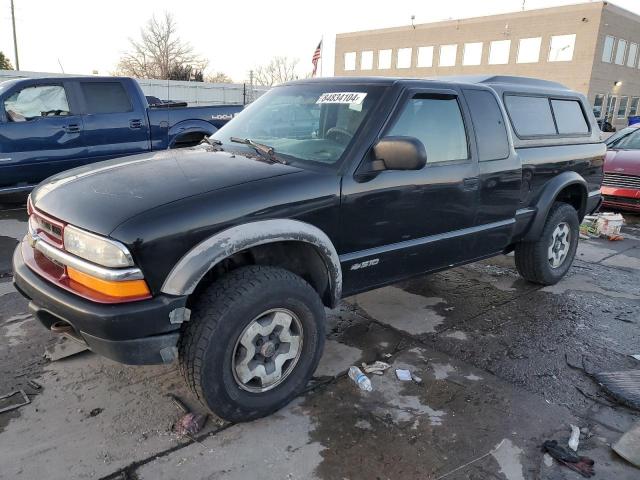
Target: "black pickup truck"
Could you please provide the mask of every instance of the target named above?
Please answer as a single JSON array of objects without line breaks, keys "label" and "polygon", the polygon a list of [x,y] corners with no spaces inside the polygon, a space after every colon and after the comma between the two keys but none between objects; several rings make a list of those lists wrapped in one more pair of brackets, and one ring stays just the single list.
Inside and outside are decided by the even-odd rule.
[{"label": "black pickup truck", "polygon": [[[517,77],[481,77],[438,80],[367,78],[305,80],[273,88],[200,146],[116,159],[68,171],[46,180],[32,192],[29,202],[29,232],[13,256],[15,286],[29,300],[32,313],[50,330],[75,336],[99,354],[130,365],[179,361],[186,381],[203,404],[221,417],[236,421],[253,419],[277,410],[305,388],[321,357],[325,333],[325,307],[335,307],[341,298],[412,277],[515,251],[516,266],[524,278],[544,285],[558,282],[571,266],[577,246],[580,219],[599,208],[605,146],[585,97],[556,83]],[[301,121],[281,122],[282,114]]]}]

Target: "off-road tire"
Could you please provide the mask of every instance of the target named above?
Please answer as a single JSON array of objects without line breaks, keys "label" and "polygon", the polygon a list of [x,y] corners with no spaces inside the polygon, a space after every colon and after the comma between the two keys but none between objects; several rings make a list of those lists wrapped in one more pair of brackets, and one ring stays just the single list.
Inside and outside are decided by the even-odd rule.
[{"label": "off-road tire", "polygon": [[[561,202],[555,202],[549,212],[543,229],[540,238],[535,241],[517,243],[515,250],[515,261],[516,267],[521,276],[531,282],[546,285],[553,285],[563,278],[571,266],[574,259],[579,237],[579,223],[577,211],[571,205]],[[556,227],[561,223],[565,223],[569,226],[570,234],[570,246],[566,257],[559,267],[553,269],[548,258],[548,250],[553,240],[552,235]]]},{"label": "off-road tire", "polygon": [[[203,406],[223,419],[234,422],[248,421],[268,415],[286,405],[304,389],[316,368],[321,357],[325,338],[325,314],[323,305],[316,291],[300,277],[284,269],[265,266],[247,266],[233,271],[218,280],[202,292],[194,302],[190,320],[184,323],[179,344],[180,369],[188,385]],[[232,367],[232,358],[236,344],[246,326],[264,311],[284,308],[294,313],[299,319],[303,332],[302,348],[296,364],[282,383],[265,392],[255,393],[244,390],[237,384]]]}]

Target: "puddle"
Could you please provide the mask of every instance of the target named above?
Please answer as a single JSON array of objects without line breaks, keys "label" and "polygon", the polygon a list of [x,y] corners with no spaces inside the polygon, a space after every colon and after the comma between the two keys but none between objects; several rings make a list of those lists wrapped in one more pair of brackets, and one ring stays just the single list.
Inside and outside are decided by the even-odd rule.
[{"label": "puddle", "polygon": [[446,302],[440,297],[426,297],[410,293],[396,287],[387,287],[358,295],[354,298],[354,302],[369,315],[377,320],[388,324],[398,329],[413,335],[435,332],[437,327],[446,319],[430,307]]},{"label": "puddle", "polygon": [[456,372],[456,368],[449,364],[441,364],[433,363],[432,366],[434,371],[434,375],[436,380],[442,380],[448,378],[450,373]]},{"label": "puddle", "polygon": [[563,294],[570,290],[601,294],[613,298],[622,298],[635,300],[640,299],[640,296],[629,293],[618,291],[606,290],[592,283],[587,275],[576,274],[565,278],[555,285],[544,287],[539,291],[557,294]]},{"label": "puddle", "polygon": [[523,469],[520,457],[523,452],[520,448],[515,445],[508,439],[504,439],[502,444],[492,455],[496,460],[500,467],[500,472],[503,473],[507,480],[525,480]]},{"label": "puddle", "polygon": [[466,332],[460,331],[454,331],[445,335],[445,337],[464,341],[468,340],[468,336],[467,336]]}]

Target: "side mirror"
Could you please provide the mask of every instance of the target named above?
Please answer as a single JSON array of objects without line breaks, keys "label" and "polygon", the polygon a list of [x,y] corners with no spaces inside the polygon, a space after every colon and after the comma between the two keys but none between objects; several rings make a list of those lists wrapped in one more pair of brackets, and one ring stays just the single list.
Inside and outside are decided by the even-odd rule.
[{"label": "side mirror", "polygon": [[427,156],[425,147],[421,141],[414,137],[404,136],[388,136],[379,140],[377,144],[373,147],[374,161],[373,170],[421,170],[425,165],[427,160]]}]

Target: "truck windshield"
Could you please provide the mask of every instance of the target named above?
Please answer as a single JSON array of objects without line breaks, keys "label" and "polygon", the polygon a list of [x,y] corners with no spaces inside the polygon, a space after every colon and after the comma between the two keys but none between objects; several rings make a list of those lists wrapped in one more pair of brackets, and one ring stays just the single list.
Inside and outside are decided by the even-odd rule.
[{"label": "truck windshield", "polygon": [[301,84],[274,88],[262,96],[226,125],[214,134],[212,138],[221,141],[228,149],[237,148],[231,144],[231,137],[251,140],[272,147],[276,155],[283,156],[288,160],[297,160],[315,162],[322,164],[337,164],[380,97],[383,87],[354,85],[316,84]]}]

